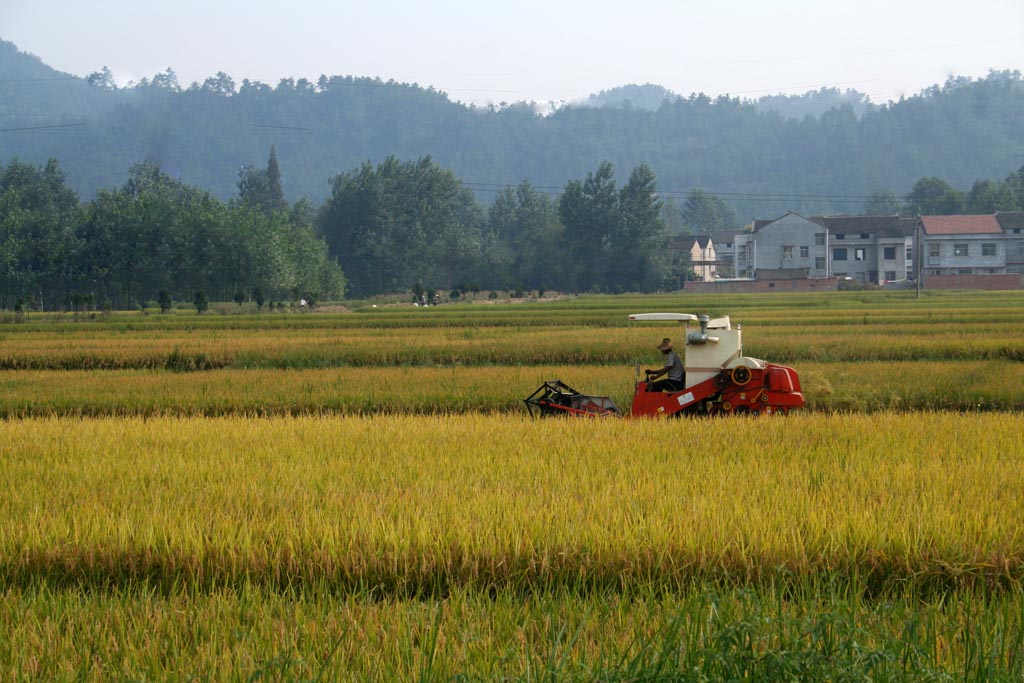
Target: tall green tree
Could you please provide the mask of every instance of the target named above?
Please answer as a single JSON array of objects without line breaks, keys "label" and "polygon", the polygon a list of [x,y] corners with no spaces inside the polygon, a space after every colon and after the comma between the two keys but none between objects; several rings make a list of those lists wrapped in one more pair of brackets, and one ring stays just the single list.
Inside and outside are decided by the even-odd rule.
[{"label": "tall green tree", "polygon": [[155,297],[159,290],[166,289],[174,298],[189,299],[193,288],[207,288],[223,273],[218,271],[218,234],[224,218],[224,205],[207,193],[177,181],[152,164],[138,164],[131,169],[128,180],[121,189],[101,191],[88,208],[88,216],[80,232],[84,245],[82,262],[84,277],[83,284],[98,302],[108,302],[116,308],[135,307]]},{"label": "tall green tree", "polygon": [[0,169],[0,304],[7,308],[19,300],[30,306],[51,309],[67,305],[76,281],[78,256],[81,246],[75,234],[83,218],[78,195],[67,186],[64,174],[55,159],[50,159],[43,168],[15,160]]},{"label": "tall green tree", "polygon": [[238,174],[238,200],[241,205],[256,209],[266,214],[271,214],[275,212],[286,212],[290,209],[283,193],[280,167],[277,159],[276,148],[272,145],[266,169],[261,169],[248,165],[242,167]]},{"label": "tall green tree", "polygon": [[1011,174],[1004,180],[1004,184],[1008,192],[1013,198],[1013,210],[1024,211],[1024,166],[1021,166],[1017,171]]},{"label": "tall green tree", "polygon": [[161,289],[181,300],[188,300],[199,289],[215,300],[229,300],[237,291],[250,292],[257,289],[278,298],[312,296],[321,300],[343,296],[345,281],[337,262],[328,255],[327,247],[310,226],[293,225],[283,212],[268,213],[247,205],[226,205],[205,192],[175,180],[153,165],[142,164],[133,168],[128,182],[118,190],[101,192],[91,204],[81,234],[84,244],[82,264],[86,276],[83,283],[98,301],[110,301],[114,307],[131,307],[154,298]]},{"label": "tall green tree", "polygon": [[994,213],[1000,211],[1011,211],[1018,210],[1016,198],[1011,185],[1007,182],[980,180],[975,182],[967,196],[967,210],[973,214]]},{"label": "tall green tree", "polygon": [[600,291],[651,290],[661,286],[666,276],[667,229],[660,217],[662,206],[657,196],[656,179],[652,170],[644,164],[634,168],[627,183],[620,190],[616,190],[612,164],[603,161],[596,171],[588,175],[584,182],[570,181],[559,200],[559,215],[564,227],[561,243],[562,267],[569,288],[580,291]]},{"label": "tall green tree", "polygon": [[885,189],[875,189],[870,192],[868,199],[864,202],[863,214],[871,216],[887,216],[900,215],[906,212],[906,208],[903,200],[895,195],[891,190]]},{"label": "tall green tree", "polygon": [[963,192],[957,190],[944,180],[934,177],[922,178],[916,182],[908,198],[907,202],[912,215],[951,215],[963,213],[966,209],[966,197]]},{"label": "tall green tree", "polygon": [[656,178],[653,171],[645,164],[633,169],[627,182],[618,193],[618,223],[611,236],[611,258],[608,269],[608,288],[613,291],[653,291],[662,285],[667,273],[667,253],[668,231],[661,217],[661,202],[657,198]]},{"label": "tall green tree", "polygon": [[739,230],[740,224],[734,210],[716,195],[700,189],[693,189],[687,195],[682,212],[682,223],[690,234],[707,234],[714,231],[733,230]]},{"label": "tall green tree", "polygon": [[276,147],[272,145],[266,170],[268,195],[267,199],[270,210],[281,211],[288,211],[288,204],[283,194],[281,173],[276,153]]},{"label": "tall green tree", "polygon": [[578,291],[603,290],[607,288],[607,268],[610,257],[610,243],[611,237],[619,222],[618,209],[618,196],[613,178],[614,170],[610,162],[605,161],[581,183],[575,180],[569,182],[559,200],[559,217],[564,227],[562,248],[567,258],[564,266],[569,287]]},{"label": "tall green tree", "polygon": [[464,188],[452,172],[439,166],[428,156],[413,162],[401,162],[392,155],[376,167],[366,162],[357,170],[334,177],[331,195],[318,214],[318,229],[342,265],[353,293],[362,296],[384,292],[404,291],[416,281],[446,289],[476,272],[481,261],[481,235],[482,213],[470,191]]},{"label": "tall green tree", "polygon": [[562,285],[560,264],[562,260],[557,252],[561,229],[553,201],[525,181],[515,187],[506,188],[499,193],[487,211],[487,228],[484,238],[485,265],[486,271],[477,278],[487,281],[490,286],[505,289],[548,289]]}]

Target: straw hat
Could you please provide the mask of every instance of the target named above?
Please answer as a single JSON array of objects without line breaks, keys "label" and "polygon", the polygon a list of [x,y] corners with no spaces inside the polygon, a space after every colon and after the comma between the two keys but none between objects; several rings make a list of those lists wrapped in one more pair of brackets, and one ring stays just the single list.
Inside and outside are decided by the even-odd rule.
[{"label": "straw hat", "polygon": [[665,351],[672,350],[673,346],[671,342],[670,338],[664,338],[661,343],[661,344],[656,347],[658,350]]}]

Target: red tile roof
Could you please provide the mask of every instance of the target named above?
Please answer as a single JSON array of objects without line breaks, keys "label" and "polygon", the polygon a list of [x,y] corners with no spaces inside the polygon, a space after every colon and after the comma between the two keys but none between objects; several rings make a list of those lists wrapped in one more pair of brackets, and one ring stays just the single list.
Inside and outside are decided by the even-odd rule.
[{"label": "red tile roof", "polygon": [[921,216],[920,220],[925,234],[934,235],[981,234],[1001,234],[1003,231],[995,215],[989,214],[987,215],[959,215],[937,216]]}]

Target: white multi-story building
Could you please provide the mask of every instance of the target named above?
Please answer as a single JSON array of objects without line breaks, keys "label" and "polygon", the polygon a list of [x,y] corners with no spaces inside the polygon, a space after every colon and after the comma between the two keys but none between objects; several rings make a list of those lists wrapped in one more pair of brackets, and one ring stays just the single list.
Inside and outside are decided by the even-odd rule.
[{"label": "white multi-story building", "polygon": [[[711,282],[723,277],[761,279],[793,279],[833,277],[877,285],[915,279],[919,272],[928,275],[978,275],[1024,273],[1024,212],[1004,212],[980,215],[926,216],[914,219],[895,216],[805,216],[789,212],[775,220],[755,220],[751,230],[736,232],[717,232],[707,236],[688,237],[680,245],[689,255],[700,280]],[[920,254],[920,262],[915,262],[915,254]]]},{"label": "white multi-story building", "polygon": [[751,274],[805,273],[804,277],[832,277],[853,279],[863,283],[880,284],[907,279],[913,272],[913,220],[892,216],[820,216],[806,217],[790,212],[777,219],[755,221],[748,246]]},{"label": "white multi-story building", "polygon": [[1024,273],[1024,212],[1000,212],[995,215],[1004,233],[1006,257],[1006,272],[1011,273]]},{"label": "white multi-story building", "polygon": [[998,274],[1007,273],[1007,245],[1004,232],[995,214],[975,215],[921,216],[918,220],[918,238],[923,258],[921,268],[926,275],[967,275]]}]

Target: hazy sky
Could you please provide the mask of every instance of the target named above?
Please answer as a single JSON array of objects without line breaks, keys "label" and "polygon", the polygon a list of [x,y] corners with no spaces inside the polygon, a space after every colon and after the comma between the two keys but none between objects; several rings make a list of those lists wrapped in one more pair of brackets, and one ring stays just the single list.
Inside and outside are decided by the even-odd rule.
[{"label": "hazy sky", "polygon": [[362,2],[315,0],[93,0],[0,0],[0,36],[59,70],[82,76],[108,65],[121,84],[173,68],[183,86],[224,70],[239,83],[246,78],[274,85],[283,77],[318,79],[320,74],[368,76],[433,86],[462,101],[566,101],[628,83],[657,83],[683,95],[698,92],[755,98],[769,93],[800,93],[825,86],[860,90],[878,102],[913,94],[954,74],[981,78],[992,69],[1024,69],[1024,0],[862,0],[858,2],[825,0],[619,0],[511,0],[499,3],[488,0],[366,0]]}]

